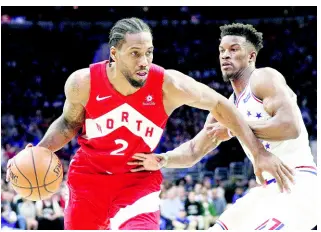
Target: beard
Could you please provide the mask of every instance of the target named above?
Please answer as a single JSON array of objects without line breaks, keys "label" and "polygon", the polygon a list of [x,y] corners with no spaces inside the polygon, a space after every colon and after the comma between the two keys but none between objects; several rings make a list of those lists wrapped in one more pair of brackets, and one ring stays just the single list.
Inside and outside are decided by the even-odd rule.
[{"label": "beard", "polygon": [[222,75],[224,83],[225,82],[230,82],[228,81],[237,79],[237,76],[236,78],[234,73],[230,73],[228,74],[226,73]]},{"label": "beard", "polygon": [[136,88],[140,88],[144,86],[146,82],[147,79],[143,80],[135,80],[132,75],[127,68],[125,68],[121,70],[121,72],[132,87]]},{"label": "beard", "polygon": [[223,80],[224,82],[228,82],[234,80],[236,80],[241,77],[244,72],[247,69],[240,69],[235,72],[229,73],[224,73],[222,74]]}]

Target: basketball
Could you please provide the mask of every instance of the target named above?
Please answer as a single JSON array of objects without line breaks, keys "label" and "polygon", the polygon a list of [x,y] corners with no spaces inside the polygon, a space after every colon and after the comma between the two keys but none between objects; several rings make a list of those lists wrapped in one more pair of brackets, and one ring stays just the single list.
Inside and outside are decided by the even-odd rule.
[{"label": "basketball", "polygon": [[61,163],[59,159],[56,154],[47,149],[43,147],[29,147],[19,152],[13,159],[10,168],[9,173],[10,175],[9,180],[14,190],[24,198],[32,201],[43,200],[51,197],[55,193],[59,190],[63,177],[63,168]]}]

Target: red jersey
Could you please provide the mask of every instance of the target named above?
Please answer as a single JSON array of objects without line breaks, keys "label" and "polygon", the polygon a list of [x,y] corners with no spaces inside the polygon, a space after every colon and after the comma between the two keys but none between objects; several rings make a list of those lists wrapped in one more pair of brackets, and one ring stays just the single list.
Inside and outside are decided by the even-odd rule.
[{"label": "red jersey", "polygon": [[168,118],[164,108],[162,87],[164,79],[164,69],[154,64],[151,65],[145,85],[132,95],[125,96],[116,91],[112,86],[107,76],[106,66],[109,61],[104,61],[90,65],[90,96],[87,105],[85,106],[86,114],[82,132],[78,139],[80,147],[72,161],[73,165],[79,172],[102,173],[107,173],[111,174],[127,172],[134,167],[126,164],[136,152],[145,153],[150,153],[156,148],[160,140]]}]

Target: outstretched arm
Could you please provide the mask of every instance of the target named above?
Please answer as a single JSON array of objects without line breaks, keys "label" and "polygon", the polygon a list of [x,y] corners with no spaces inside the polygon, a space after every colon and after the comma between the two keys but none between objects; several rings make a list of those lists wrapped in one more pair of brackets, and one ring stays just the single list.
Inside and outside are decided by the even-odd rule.
[{"label": "outstretched arm", "polygon": [[294,139],[298,137],[300,133],[300,128],[299,113],[296,108],[296,96],[293,92],[287,85],[283,76],[277,71],[271,68],[265,68],[257,71],[257,72],[251,81],[251,88],[253,92],[258,98],[262,99],[264,108],[272,118],[266,121],[248,122],[257,137],[262,139],[274,141],[283,140]]},{"label": "outstretched arm", "polygon": [[151,155],[149,154],[137,153],[132,157],[135,161],[128,162],[129,165],[144,165],[135,168],[130,171],[134,172],[145,170],[157,170],[163,167],[170,168],[188,168],[194,166],[198,162],[209,152],[217,147],[220,143],[222,142],[215,138],[210,138],[207,134],[207,125],[217,121],[209,114],[204,125],[203,129],[192,139],[182,144],[173,150],[169,151],[165,153]]},{"label": "outstretched arm", "polygon": [[206,125],[212,123],[216,120],[209,114],[204,125],[203,129],[192,139],[182,144],[173,150],[160,155],[165,157],[166,160],[165,165],[166,168],[186,168],[191,167],[201,160],[205,155],[217,147],[221,142],[220,140],[210,138],[207,136]]},{"label": "outstretched arm", "polygon": [[166,97],[171,99],[176,108],[184,104],[201,109],[210,111],[210,114],[220,123],[231,130],[233,134],[237,136],[249,149],[255,158],[260,152],[264,152],[265,150],[263,146],[254,134],[243,117],[229,100],[207,86],[194,80],[194,79],[179,72],[174,70],[166,70],[165,77],[164,90]]}]

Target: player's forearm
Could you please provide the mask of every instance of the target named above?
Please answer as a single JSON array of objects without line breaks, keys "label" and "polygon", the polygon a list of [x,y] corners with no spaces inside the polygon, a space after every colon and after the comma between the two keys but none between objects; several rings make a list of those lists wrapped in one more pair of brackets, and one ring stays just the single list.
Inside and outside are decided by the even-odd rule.
[{"label": "player's forearm", "polygon": [[252,131],[248,124],[243,117],[233,105],[226,99],[222,97],[216,105],[215,109],[211,110],[211,112],[215,119],[223,125],[231,130],[232,133],[240,139],[242,143],[246,145],[253,155],[255,157],[264,148],[260,141],[256,137]]},{"label": "player's forearm", "polygon": [[39,142],[38,146],[45,147],[54,152],[60,149],[64,146],[76,135],[78,131],[81,127],[81,125],[76,123],[71,123],[65,120],[63,116],[61,116],[53,122],[48,129],[42,140]]},{"label": "player's forearm", "polygon": [[167,163],[165,167],[168,168],[187,168],[191,167],[201,160],[206,154],[217,147],[220,143],[219,141],[214,141],[210,143],[204,144],[201,145],[203,146],[198,146],[196,141],[194,140],[189,140],[171,151],[169,151],[163,154],[167,156]]},{"label": "player's forearm", "polygon": [[285,118],[276,115],[269,120],[263,121],[259,121],[249,122],[249,124],[255,135],[259,138],[264,140],[275,141],[294,139],[298,137],[300,133],[300,127],[294,123],[294,120],[285,119]]}]

